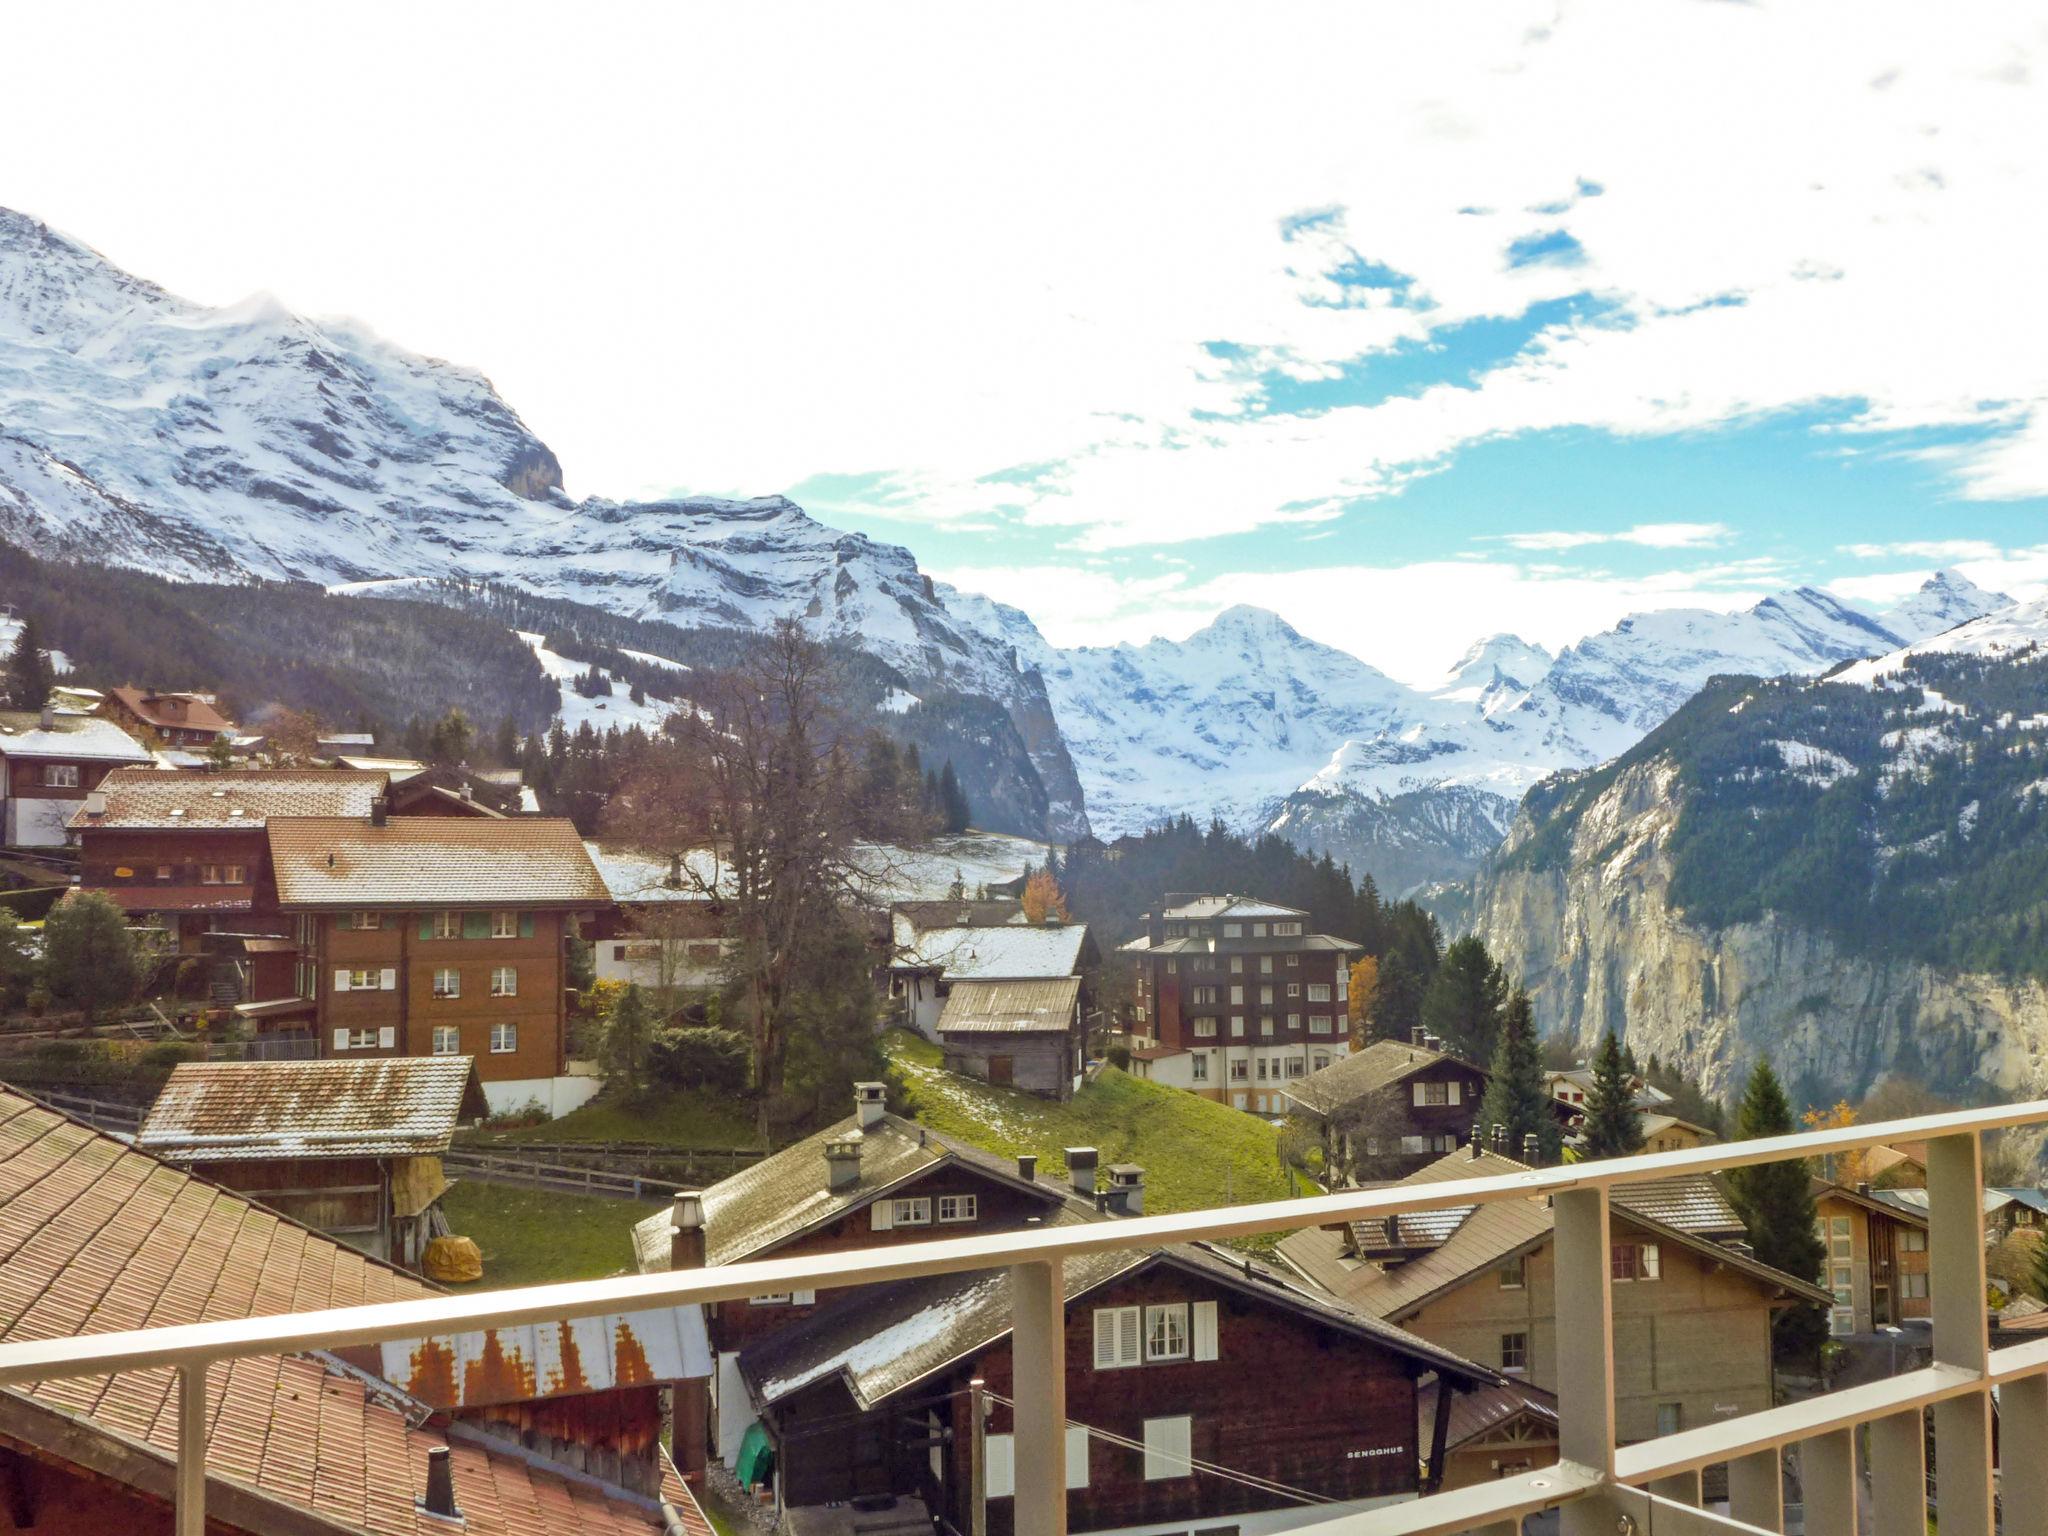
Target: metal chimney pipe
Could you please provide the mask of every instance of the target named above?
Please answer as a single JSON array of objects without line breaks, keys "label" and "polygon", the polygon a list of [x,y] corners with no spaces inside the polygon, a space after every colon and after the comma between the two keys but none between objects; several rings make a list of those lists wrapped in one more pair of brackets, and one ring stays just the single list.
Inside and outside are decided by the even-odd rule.
[{"label": "metal chimney pipe", "polygon": [[671,1225],[671,1271],[704,1268],[706,1260],[706,1236],[704,1228],[701,1191],[680,1189],[674,1196]]},{"label": "metal chimney pipe", "polygon": [[428,1452],[426,1492],[420,1502],[423,1512],[449,1520],[463,1518],[455,1500],[452,1470],[452,1452],[446,1444],[430,1448]]}]

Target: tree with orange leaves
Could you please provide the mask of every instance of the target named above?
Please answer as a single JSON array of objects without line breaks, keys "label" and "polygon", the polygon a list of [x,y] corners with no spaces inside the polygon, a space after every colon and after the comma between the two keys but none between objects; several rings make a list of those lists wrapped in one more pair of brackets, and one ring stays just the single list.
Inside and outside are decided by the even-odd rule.
[{"label": "tree with orange leaves", "polygon": [[1367,1042],[1379,972],[1378,959],[1370,954],[1361,956],[1350,966],[1347,1010],[1353,1049],[1362,1048]]},{"label": "tree with orange leaves", "polygon": [[[1823,1177],[1838,1185],[1853,1188],[1866,1178],[1864,1149],[1849,1149],[1828,1154],[1821,1159]],[[1802,1123],[1807,1129],[1815,1131],[1849,1127],[1857,1122],[1856,1109],[1845,1100],[1840,1100],[1829,1108],[1810,1108],[1802,1114]]]},{"label": "tree with orange leaves", "polygon": [[1031,872],[1027,879],[1021,899],[1024,915],[1032,924],[1050,921],[1070,922],[1070,914],[1063,894],[1049,868]]}]

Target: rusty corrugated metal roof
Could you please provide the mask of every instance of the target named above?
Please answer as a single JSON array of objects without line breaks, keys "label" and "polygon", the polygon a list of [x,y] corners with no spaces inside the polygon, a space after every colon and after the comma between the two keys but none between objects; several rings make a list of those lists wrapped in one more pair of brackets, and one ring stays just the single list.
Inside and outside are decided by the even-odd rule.
[{"label": "rusty corrugated metal roof", "polygon": [[[0,1086],[0,1339],[15,1341],[424,1297],[433,1287]],[[425,1536],[446,1526],[418,1513],[428,1448],[448,1443],[468,1536],[650,1536],[662,1523],[647,1503],[527,1453],[503,1453],[411,1423],[394,1393],[300,1355],[240,1359],[209,1373],[208,1469],[374,1536]],[[76,1419],[81,1434],[101,1428],[174,1452],[176,1441],[175,1373],[169,1368],[35,1383],[27,1395]]]},{"label": "rusty corrugated metal roof", "polygon": [[436,1155],[448,1149],[457,1122],[481,1117],[489,1111],[470,1056],[444,1056],[300,1061],[194,1062],[177,1065],[137,1132],[137,1146],[180,1163],[276,1158],[321,1158]]},{"label": "rusty corrugated metal roof", "polygon": [[484,1330],[412,1340],[387,1341],[380,1346],[383,1377],[436,1408],[471,1407],[706,1377],[712,1372],[712,1358],[700,1308],[678,1307]]},{"label": "rusty corrugated metal roof", "polygon": [[527,816],[500,820],[431,816],[390,818],[382,828],[352,817],[310,816],[272,821],[267,831],[280,903],[287,907],[512,907],[526,905],[610,905],[611,896],[570,820]]}]

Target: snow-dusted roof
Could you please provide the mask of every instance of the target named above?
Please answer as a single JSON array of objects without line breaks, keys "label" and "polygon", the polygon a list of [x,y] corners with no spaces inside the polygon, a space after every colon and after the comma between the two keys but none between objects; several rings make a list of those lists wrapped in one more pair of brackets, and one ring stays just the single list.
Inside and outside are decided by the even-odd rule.
[{"label": "snow-dusted roof", "polygon": [[50,728],[44,729],[38,711],[0,711],[0,756],[28,759],[82,760],[142,764],[150,762],[150,752],[110,720],[79,713],[54,711]]},{"label": "snow-dusted roof", "polygon": [[261,828],[270,817],[305,816],[369,817],[373,799],[387,787],[384,774],[314,769],[208,771],[123,768],[106,775],[96,797],[88,797],[68,823],[74,828],[173,829],[199,826]]},{"label": "snow-dusted roof", "polygon": [[499,819],[428,816],[390,818],[383,827],[350,817],[279,817],[270,822],[267,836],[280,904],[286,907],[499,907],[604,905],[609,896],[568,819],[530,817]]},{"label": "snow-dusted roof", "polygon": [[459,1118],[479,1118],[488,1110],[470,1056],[444,1056],[310,1061],[196,1062],[178,1064],[138,1131],[136,1146],[180,1163],[260,1159],[431,1156],[447,1150]]},{"label": "snow-dusted roof", "polygon": [[913,945],[894,963],[901,967],[939,970],[952,979],[1004,980],[1065,977],[1075,973],[1087,931],[1085,923],[1039,926],[1013,925],[932,929],[919,932]]}]

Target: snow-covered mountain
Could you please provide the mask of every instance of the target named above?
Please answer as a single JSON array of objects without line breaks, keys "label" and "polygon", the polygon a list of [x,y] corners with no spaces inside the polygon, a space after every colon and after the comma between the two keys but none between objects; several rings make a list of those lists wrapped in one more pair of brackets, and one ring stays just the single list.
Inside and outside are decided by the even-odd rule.
[{"label": "snow-covered mountain", "polygon": [[2007,607],[2011,599],[1984,591],[1954,572],[1941,572],[1897,608],[1873,619],[1824,591],[1799,587],[1736,613],[1680,608],[1636,615],[1564,649],[1527,688],[1510,671],[1536,652],[1508,635],[1476,646],[1431,701],[1447,709],[1433,720],[1398,724],[1345,744],[1279,808],[1268,824],[1298,844],[1372,871],[1390,891],[1466,876],[1504,835],[1517,804],[1530,786],[1559,769],[1588,767],[1625,752],[1718,674],[1815,675],[1847,661],[1894,651],[1907,636]]},{"label": "snow-covered mountain", "polygon": [[1087,827],[1078,786],[1038,679],[1018,668],[1006,645],[949,614],[908,550],[820,525],[787,499],[574,500],[564,492],[561,464],[478,372],[408,353],[352,321],[307,320],[265,295],[217,310],[175,296],[30,218],[0,209],[0,535],[40,554],[108,560],[190,580],[262,576],[354,585],[458,573],[686,626],[759,627],[796,614],[821,634],[850,638],[903,672],[920,696],[953,692],[991,696],[1010,710],[1055,810],[1048,831],[1068,836]]}]

